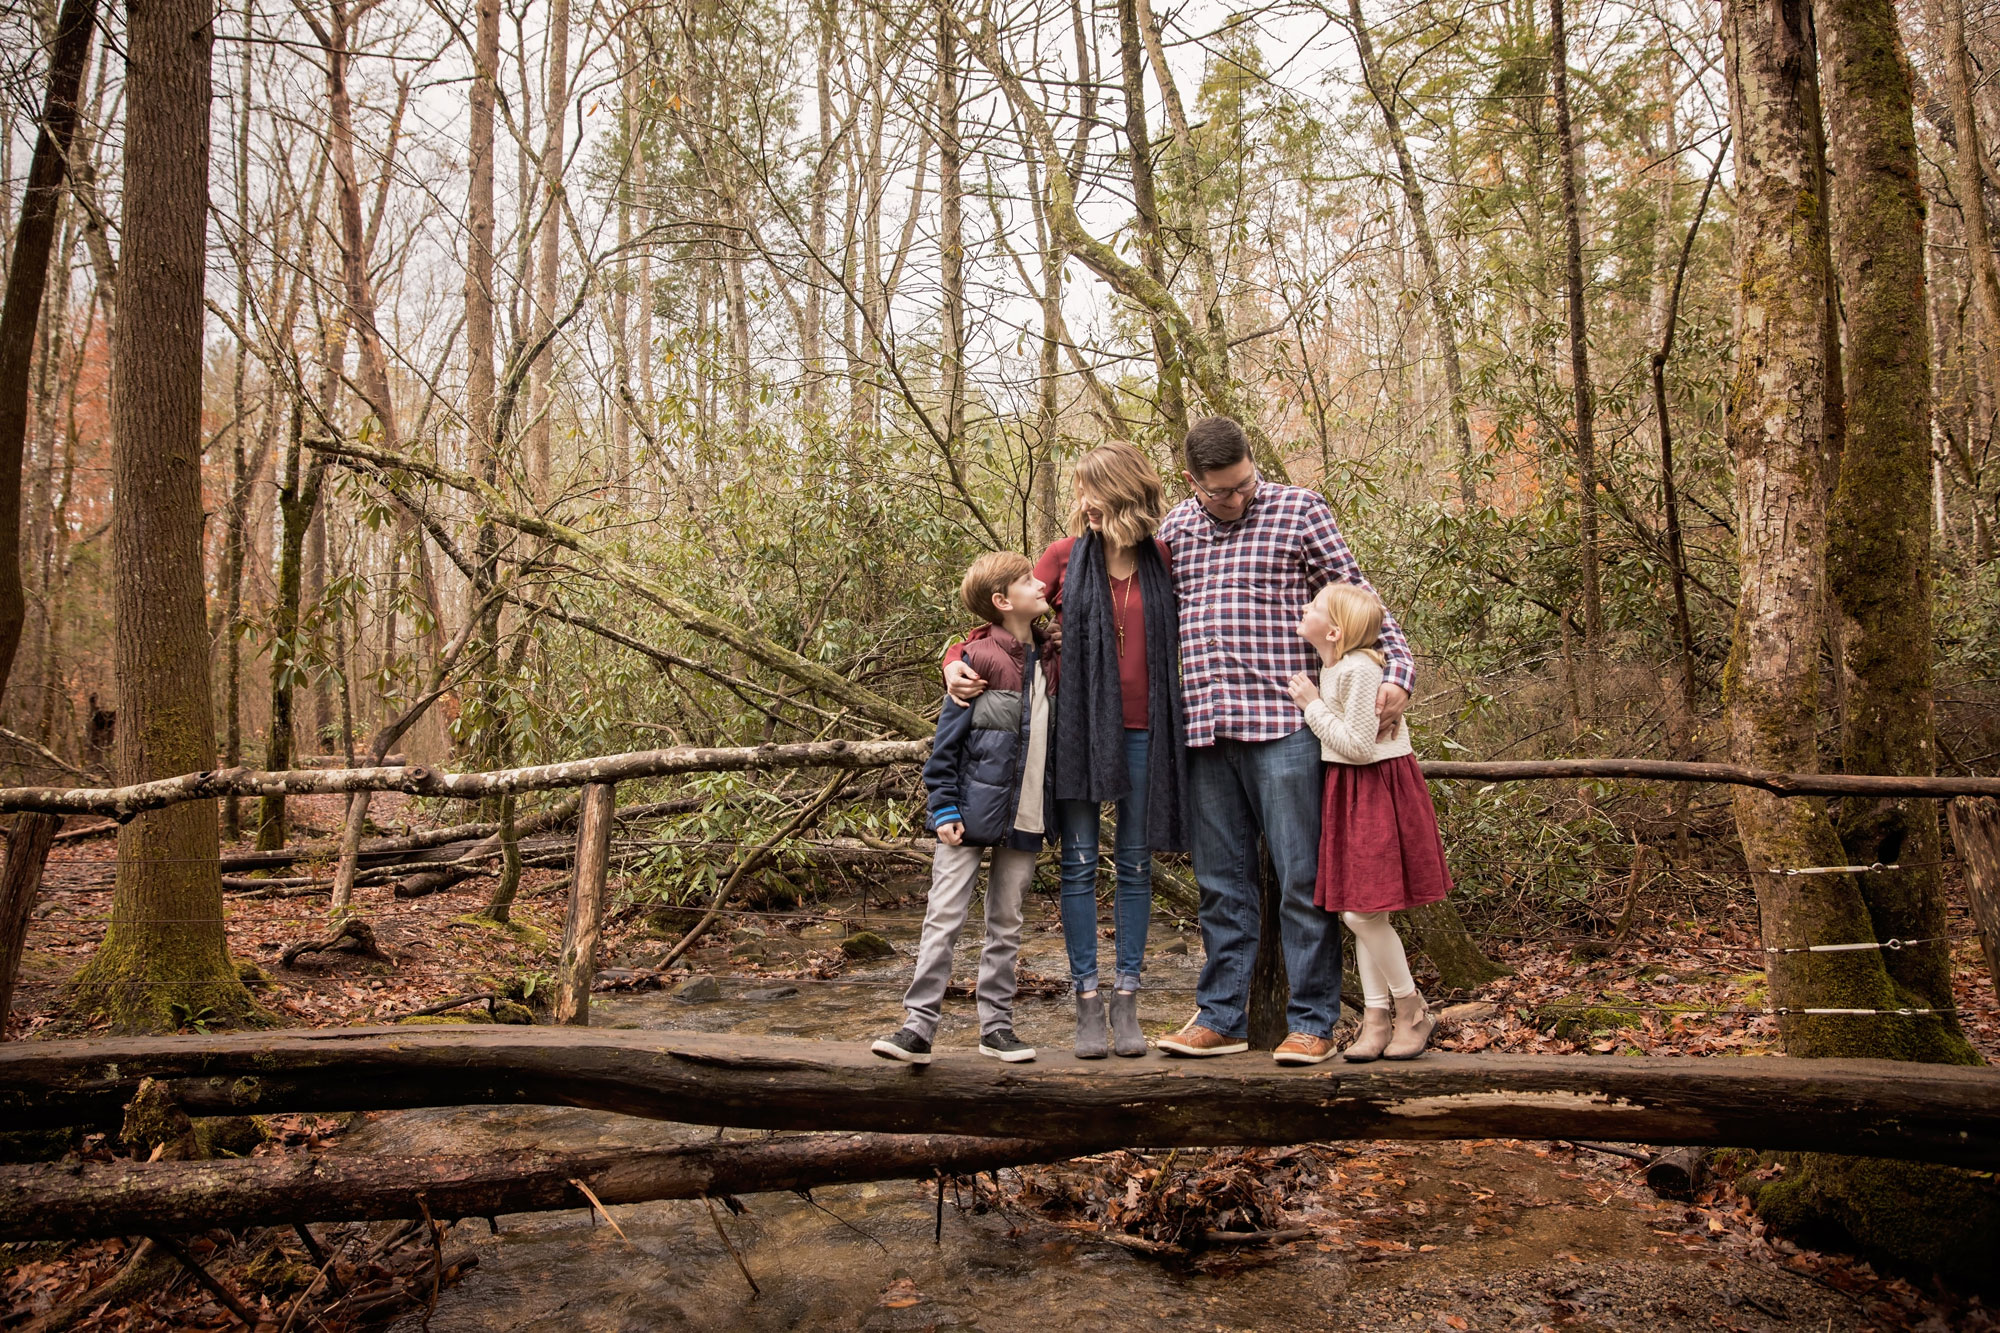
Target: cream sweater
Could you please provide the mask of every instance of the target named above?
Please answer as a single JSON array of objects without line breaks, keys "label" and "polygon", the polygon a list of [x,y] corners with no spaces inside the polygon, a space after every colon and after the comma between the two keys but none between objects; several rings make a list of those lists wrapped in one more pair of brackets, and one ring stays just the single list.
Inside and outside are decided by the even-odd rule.
[{"label": "cream sweater", "polygon": [[1376,695],[1386,673],[1365,651],[1355,650],[1321,670],[1318,685],[1322,697],[1309,704],[1304,711],[1306,724],[1321,741],[1323,761],[1361,766],[1412,753],[1407,721],[1400,719],[1392,740],[1376,742],[1378,723],[1374,708]]}]

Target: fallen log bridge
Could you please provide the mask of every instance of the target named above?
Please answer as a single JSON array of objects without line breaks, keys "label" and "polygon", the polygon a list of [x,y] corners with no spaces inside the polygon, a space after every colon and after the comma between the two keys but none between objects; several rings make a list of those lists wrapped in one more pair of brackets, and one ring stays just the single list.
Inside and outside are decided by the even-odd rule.
[{"label": "fallen log bridge", "polygon": [[1350,1139],[1559,1138],[1822,1151],[1935,1162],[1989,1170],[2000,1166],[2000,1071],[1883,1061],[1430,1055],[1411,1063],[1278,1068],[1260,1054],[1187,1062],[1161,1056],[1096,1064],[1052,1053],[1031,1064],[1008,1065],[950,1052],[923,1069],[881,1060],[856,1043],[604,1029],[432,1027],[307,1030],[235,1035],[108,1039],[0,1045],[0,1124],[21,1128],[115,1121],[143,1078],[157,1078],[192,1116],[492,1104],[564,1104],[687,1123],[740,1127],[1024,1137],[1086,1153],[1110,1144],[1138,1147],[1281,1144]]},{"label": "fallen log bridge", "polygon": [[0,1242],[92,1238],[295,1223],[484,1216],[674,1199],[806,1189],[867,1181],[968,1173],[1079,1156],[1078,1145],[1055,1146],[1030,1140],[939,1135],[812,1134],[764,1140],[647,1149],[627,1147],[578,1152],[502,1151],[467,1157],[322,1153],[197,1162],[103,1162],[0,1166]]}]

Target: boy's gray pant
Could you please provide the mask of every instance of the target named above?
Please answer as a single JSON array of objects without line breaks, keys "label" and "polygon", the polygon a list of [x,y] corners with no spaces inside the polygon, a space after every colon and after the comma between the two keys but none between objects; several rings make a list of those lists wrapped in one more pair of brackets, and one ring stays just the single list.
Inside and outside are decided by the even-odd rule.
[{"label": "boy's gray pant", "polygon": [[[941,1004],[951,977],[955,944],[968,916],[981,861],[989,848],[938,843],[934,858],[933,876],[913,979],[904,999],[909,1026],[927,1040],[932,1040],[941,1017]],[[1011,1027],[1016,986],[1016,965],[1023,920],[1023,898],[1035,870],[1034,852],[994,846],[986,898],[986,936],[978,971],[976,993],[982,1036]]]}]

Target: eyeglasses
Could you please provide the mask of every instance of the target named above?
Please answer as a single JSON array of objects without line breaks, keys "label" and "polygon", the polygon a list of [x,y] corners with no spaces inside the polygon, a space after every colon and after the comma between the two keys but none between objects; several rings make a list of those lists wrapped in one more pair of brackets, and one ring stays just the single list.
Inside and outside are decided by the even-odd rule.
[{"label": "eyeglasses", "polygon": [[1218,501],[1233,498],[1249,499],[1254,495],[1261,482],[1260,476],[1254,469],[1249,479],[1235,487],[1213,490],[1191,482],[1193,490],[1205,500]]}]

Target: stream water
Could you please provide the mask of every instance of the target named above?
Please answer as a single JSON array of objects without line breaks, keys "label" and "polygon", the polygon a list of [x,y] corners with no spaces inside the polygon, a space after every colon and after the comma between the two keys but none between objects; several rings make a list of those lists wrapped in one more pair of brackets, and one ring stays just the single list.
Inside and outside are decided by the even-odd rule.
[{"label": "stream water", "polygon": [[[1355,1158],[1355,1216],[1388,1217],[1410,1234],[1384,1248],[1303,1243],[1234,1258],[1221,1268],[1173,1268],[1020,1209],[945,1208],[941,1242],[934,1242],[936,1192],[924,1182],[890,1182],[748,1198],[742,1216],[689,1199],[611,1208],[624,1238],[583,1210],[500,1217],[497,1236],[475,1219],[458,1225],[447,1244],[476,1254],[478,1265],[442,1295],[428,1326],[437,1333],[688,1330],[1145,1329],[1707,1329],[1718,1310],[1731,1328],[1842,1327],[1851,1311],[1762,1267],[1680,1252],[1610,1185],[1527,1145],[1444,1145],[1379,1150],[1381,1160]],[[870,913],[867,921],[899,954],[822,983],[725,974],[721,946],[711,956],[722,998],[692,1005],[663,992],[594,996],[593,1025],[861,1041],[894,1030],[921,916]],[[713,1138],[718,1131],[558,1107],[468,1107],[379,1114],[357,1124],[339,1139],[340,1151],[460,1154],[509,1147],[658,1146]],[[1199,937],[1155,923],[1141,1017],[1150,1036],[1179,1026],[1191,1011]],[[1020,1001],[1016,1029],[1049,1059],[1070,1059],[1071,1002],[1062,994]],[[1066,978],[1060,931],[1048,904],[1036,904],[1023,942],[1023,975]],[[831,923],[732,942],[737,955],[764,953],[767,967],[840,938],[846,927]],[[950,997],[938,1047],[968,1059],[978,1033],[970,997]],[[957,980],[972,977],[979,940],[976,926],[961,939]],[[1754,1283],[1786,1318],[1776,1323],[1737,1297]]]}]

